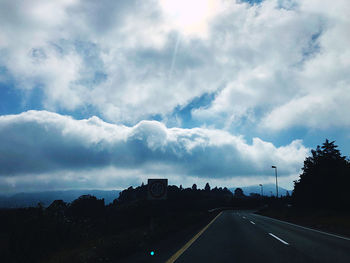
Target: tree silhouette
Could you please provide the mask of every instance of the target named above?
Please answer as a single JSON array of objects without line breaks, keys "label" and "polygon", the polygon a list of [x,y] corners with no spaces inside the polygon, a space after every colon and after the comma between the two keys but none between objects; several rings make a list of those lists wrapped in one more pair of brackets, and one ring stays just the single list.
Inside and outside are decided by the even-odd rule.
[{"label": "tree silhouette", "polygon": [[69,210],[69,214],[76,217],[100,217],[103,212],[105,207],[104,203],[104,199],[98,199],[94,196],[90,195],[82,195],[77,199],[72,202],[68,209]]},{"label": "tree silhouette", "polygon": [[63,217],[66,210],[68,206],[67,203],[62,200],[54,200],[46,210],[46,211],[52,215],[56,216],[57,217]]},{"label": "tree silhouette", "polygon": [[344,155],[343,157],[335,144],[335,141],[330,142],[327,138],[322,146],[317,146],[315,150],[311,150],[311,155],[305,159],[303,168],[299,180],[295,181],[294,184],[293,197],[296,204],[306,206],[340,208],[349,205],[349,195],[346,193],[350,183],[350,166]]},{"label": "tree silhouette", "polygon": [[236,188],[234,192],[234,197],[236,198],[240,198],[245,197],[245,196],[242,189],[240,188]]},{"label": "tree silhouette", "polygon": [[192,190],[195,191],[197,190],[197,185],[195,184],[192,185]]},{"label": "tree silhouette", "polygon": [[210,187],[209,183],[206,183],[204,190],[208,192],[209,192],[211,188]]}]

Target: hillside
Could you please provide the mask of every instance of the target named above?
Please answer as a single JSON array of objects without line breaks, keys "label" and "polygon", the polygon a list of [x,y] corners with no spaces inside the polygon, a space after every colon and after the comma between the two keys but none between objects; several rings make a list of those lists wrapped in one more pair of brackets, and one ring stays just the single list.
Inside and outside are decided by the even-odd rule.
[{"label": "hillside", "polygon": [[120,190],[112,190],[108,191],[100,190],[68,190],[64,191],[49,191],[41,192],[19,193],[8,196],[0,196],[0,208],[12,208],[27,207],[36,206],[40,202],[45,206],[49,205],[55,200],[62,200],[66,202],[71,202],[79,197],[79,196],[88,194],[93,195],[100,199],[104,198],[106,205],[110,203],[119,196]]}]

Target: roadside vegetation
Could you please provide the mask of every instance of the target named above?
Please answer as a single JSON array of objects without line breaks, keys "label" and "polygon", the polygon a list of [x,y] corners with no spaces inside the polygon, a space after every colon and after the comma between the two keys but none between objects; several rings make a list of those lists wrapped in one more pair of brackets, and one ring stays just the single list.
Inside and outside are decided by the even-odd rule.
[{"label": "roadside vegetation", "polygon": [[322,145],[311,151],[311,155],[305,159],[301,174],[298,180],[294,182],[294,188],[292,196],[279,199],[271,203],[263,209],[258,212],[260,214],[288,221],[318,229],[343,235],[350,236],[350,196],[349,192],[350,180],[350,163],[349,158],[343,156],[334,141],[326,140]]},{"label": "roadside vegetation", "polygon": [[121,192],[119,196],[112,204],[105,206],[104,200],[90,195],[84,195],[70,203],[66,203],[61,200],[56,200],[46,209],[39,203],[37,207],[17,209],[0,210],[0,232],[1,258],[6,262],[114,262],[140,251],[150,251],[153,244],[165,239],[181,230],[208,223],[219,211],[207,212],[212,208],[230,206],[233,196],[227,188],[217,188],[211,189],[208,183],[205,189],[197,189],[196,184],[191,188],[185,188],[174,186],[168,186],[168,199],[161,201],[147,201],[147,185],[142,185],[136,188],[131,187]]}]

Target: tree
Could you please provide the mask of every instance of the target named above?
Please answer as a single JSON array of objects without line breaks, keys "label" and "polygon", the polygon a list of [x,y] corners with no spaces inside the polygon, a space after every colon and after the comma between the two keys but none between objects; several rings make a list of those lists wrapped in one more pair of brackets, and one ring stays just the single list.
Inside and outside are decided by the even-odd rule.
[{"label": "tree", "polygon": [[305,159],[301,174],[299,180],[294,182],[293,199],[297,205],[336,208],[344,207],[349,204],[349,196],[347,193],[347,189],[350,183],[350,167],[346,157],[341,155],[337,145],[335,145],[335,141],[330,142],[327,138],[321,147],[318,145],[315,150],[311,150],[311,155]]},{"label": "tree", "polygon": [[[123,203],[130,202],[136,200],[137,197],[136,192],[132,186],[130,186],[130,187],[126,189],[119,193],[118,201]],[[143,189],[145,187],[144,185]]]},{"label": "tree", "polygon": [[57,217],[63,217],[68,206],[67,207],[67,203],[62,200],[54,200],[46,210],[48,213]]},{"label": "tree", "polygon": [[239,198],[245,197],[245,196],[242,189],[240,188],[236,188],[234,192],[234,197]]},{"label": "tree", "polygon": [[73,201],[69,207],[69,214],[76,217],[94,217],[96,218],[102,215],[104,211],[105,206],[104,203],[104,199],[98,199],[94,196],[90,195],[82,195],[77,199]]},{"label": "tree", "polygon": [[195,184],[192,185],[192,190],[195,191],[197,190],[197,185]]},{"label": "tree", "polygon": [[211,190],[209,183],[206,183],[204,190],[208,192]]}]

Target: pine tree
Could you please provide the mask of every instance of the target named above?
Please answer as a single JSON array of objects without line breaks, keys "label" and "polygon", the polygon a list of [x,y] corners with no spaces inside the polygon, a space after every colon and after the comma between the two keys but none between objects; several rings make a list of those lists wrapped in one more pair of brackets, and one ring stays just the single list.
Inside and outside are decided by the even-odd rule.
[{"label": "pine tree", "polygon": [[294,182],[293,198],[297,204],[307,206],[340,208],[349,204],[349,196],[347,193],[347,188],[350,182],[350,166],[344,155],[343,157],[335,144],[335,141],[330,142],[327,138],[322,147],[317,146],[316,150],[311,150],[311,155],[305,159],[303,168],[299,180]]}]

